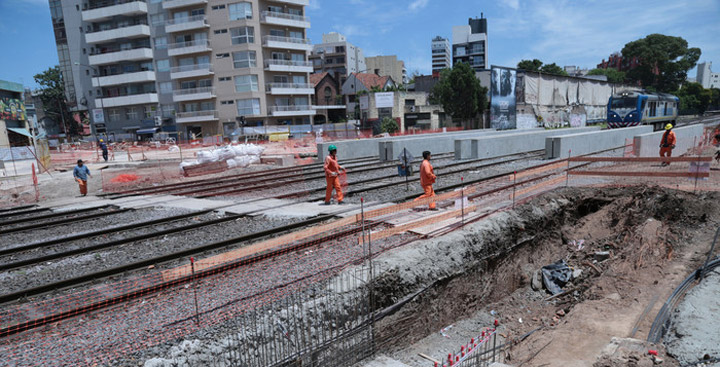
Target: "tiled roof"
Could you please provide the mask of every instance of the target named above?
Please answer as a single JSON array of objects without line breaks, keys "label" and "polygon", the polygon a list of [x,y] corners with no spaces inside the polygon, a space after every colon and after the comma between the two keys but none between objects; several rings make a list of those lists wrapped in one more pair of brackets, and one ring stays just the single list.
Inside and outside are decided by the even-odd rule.
[{"label": "tiled roof", "polygon": [[315,88],[328,74],[328,72],[324,72],[320,73],[316,73],[310,74],[310,78],[309,79],[311,85],[312,83]]},{"label": "tiled roof", "polygon": [[379,76],[375,74],[367,73],[353,73],[356,77],[367,89],[371,89],[373,87],[378,87],[380,88],[384,87],[390,77],[388,76]]}]

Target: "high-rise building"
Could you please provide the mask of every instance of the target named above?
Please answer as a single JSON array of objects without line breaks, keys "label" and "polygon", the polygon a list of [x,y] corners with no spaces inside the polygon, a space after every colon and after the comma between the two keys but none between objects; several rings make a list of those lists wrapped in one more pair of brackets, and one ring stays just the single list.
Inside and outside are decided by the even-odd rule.
[{"label": "high-rise building", "polygon": [[368,73],[373,73],[382,76],[391,76],[394,82],[404,84],[408,82],[407,73],[403,60],[398,60],[396,55],[390,55],[388,56],[381,56],[367,57],[365,58]]},{"label": "high-rise building", "polygon": [[335,32],[331,32],[322,36],[322,43],[315,45],[309,58],[312,63],[314,72],[319,73],[328,72],[334,76],[342,84],[351,73],[367,71],[366,60],[361,49],[348,42],[344,35]]},{"label": "high-rise building", "polygon": [[451,67],[451,56],[450,45],[449,40],[440,36],[436,36],[438,37],[433,38],[431,43],[432,59],[432,72],[436,73],[444,69]]},{"label": "high-rise building", "polygon": [[177,130],[183,138],[228,134],[233,130],[241,116],[249,126],[309,123],[315,113],[310,104],[310,96],[315,92],[307,77],[313,68],[307,57],[313,46],[305,36],[310,24],[304,12],[309,0],[247,0],[228,4],[205,0],[50,0],[61,68],[66,81],[68,99],[78,99],[78,106],[92,111],[91,117],[98,132],[106,131],[120,138],[143,138],[159,131],[173,132]]},{"label": "high-rise building", "polygon": [[478,71],[489,68],[488,57],[488,46],[487,19],[481,14],[481,18],[469,18],[468,25],[464,26],[453,26],[452,51],[453,65],[462,62],[468,63],[475,71]]},{"label": "high-rise building", "polygon": [[712,66],[712,62],[705,62],[701,63],[698,63],[697,68],[696,82],[701,84],[705,88],[720,88],[720,73],[713,73],[711,69]]}]

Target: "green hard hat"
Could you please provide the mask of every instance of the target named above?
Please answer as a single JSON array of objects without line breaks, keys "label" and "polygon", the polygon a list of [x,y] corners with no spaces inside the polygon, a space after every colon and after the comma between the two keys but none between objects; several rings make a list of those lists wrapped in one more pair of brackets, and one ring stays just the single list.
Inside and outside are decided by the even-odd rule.
[{"label": "green hard hat", "polygon": [[334,145],[330,145],[328,148],[328,150],[329,152],[334,151],[338,150],[336,149],[338,148]]}]

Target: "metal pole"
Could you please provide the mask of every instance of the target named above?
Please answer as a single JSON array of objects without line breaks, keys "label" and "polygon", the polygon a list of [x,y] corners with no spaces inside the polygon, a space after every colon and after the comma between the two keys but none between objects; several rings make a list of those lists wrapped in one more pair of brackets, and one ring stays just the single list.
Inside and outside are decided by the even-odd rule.
[{"label": "metal pole", "polygon": [[62,106],[59,99],[57,101],[58,103],[59,113],[61,117],[62,124],[64,133],[65,133],[65,139],[66,143],[68,141],[68,137],[67,128],[65,120],[63,111]]},{"label": "metal pole", "polygon": [[195,275],[194,264],[194,259],[192,256],[190,259],[193,283],[194,301],[196,314],[195,315],[197,325],[199,326],[200,322],[199,317],[199,310],[196,289]]},{"label": "metal pole", "polygon": [[365,235],[365,228],[364,207],[364,199],[365,198],[361,197],[361,217],[362,235],[363,255],[364,257],[366,252]]},{"label": "metal pole", "polygon": [[570,164],[571,150],[569,150],[568,159],[568,161],[566,173],[566,187],[568,187],[569,182],[569,178]]},{"label": "metal pole", "polygon": [[512,208],[514,209],[515,204],[516,188],[516,179],[517,171],[514,171],[513,180],[513,185],[512,204]]},{"label": "metal pole", "polygon": [[[697,157],[698,161],[696,162],[695,171],[695,177],[694,188],[693,192],[697,192],[697,185],[699,176],[700,168],[700,160],[701,156],[700,154],[700,150],[698,147],[697,152]],[[695,137],[694,140],[693,146],[694,148],[697,140],[697,137]]]},{"label": "metal pole", "polygon": [[461,202],[461,226],[464,226],[464,198],[465,200],[464,193],[464,177],[461,177]]},{"label": "metal pole", "polygon": [[404,156],[404,162],[403,162],[405,166],[405,175],[406,187],[406,191],[410,190],[409,189],[408,176],[408,168],[409,170],[408,163],[409,163],[407,157],[407,149],[404,148],[403,152]]}]

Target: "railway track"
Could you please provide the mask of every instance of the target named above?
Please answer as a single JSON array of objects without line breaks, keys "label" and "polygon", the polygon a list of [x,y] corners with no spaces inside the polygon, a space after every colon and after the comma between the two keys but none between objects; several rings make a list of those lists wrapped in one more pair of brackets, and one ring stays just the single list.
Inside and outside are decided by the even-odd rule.
[{"label": "railway track", "polygon": [[132,211],[131,209],[114,207],[109,205],[104,206],[79,209],[67,211],[57,212],[49,214],[23,217],[9,220],[0,221],[0,235],[42,228],[47,228],[63,224],[78,222],[100,217]]}]

